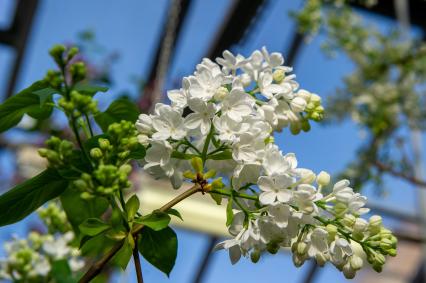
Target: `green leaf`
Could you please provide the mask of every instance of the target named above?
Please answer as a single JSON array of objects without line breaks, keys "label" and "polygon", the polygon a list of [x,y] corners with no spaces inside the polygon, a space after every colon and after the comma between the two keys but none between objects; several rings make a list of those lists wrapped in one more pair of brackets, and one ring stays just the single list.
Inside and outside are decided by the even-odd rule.
[{"label": "green leaf", "polygon": [[145,157],[146,153],[145,147],[140,144],[138,144],[136,148],[131,151],[128,157],[129,159],[138,160],[143,159]]},{"label": "green leaf", "polygon": [[113,123],[119,122],[123,120],[134,122],[137,120],[139,113],[139,109],[134,103],[127,99],[122,98],[112,102],[106,111],[95,115],[95,120],[104,132],[106,132],[109,125]]},{"label": "green leaf", "polygon": [[74,86],[74,90],[75,90],[83,94],[93,96],[98,92],[104,92],[108,91],[108,87],[103,86],[93,85],[85,83],[78,83],[78,84]]},{"label": "green leaf", "polygon": [[79,228],[82,234],[90,236],[94,236],[99,234],[110,228],[108,224],[97,218],[88,218],[90,219],[86,219],[83,223],[79,225]]},{"label": "green leaf", "polygon": [[[41,108],[41,103],[42,99],[36,94],[34,92],[43,90],[48,88],[48,84],[43,81],[37,81],[29,87],[23,90],[17,94],[12,96],[5,101],[0,105],[0,132],[3,132],[18,124],[21,120],[24,114],[27,114],[36,119],[40,119],[40,120],[48,118],[52,112],[52,106],[45,105]],[[45,100],[48,98],[42,98]]]},{"label": "green leaf", "polygon": [[40,107],[43,107],[46,103],[47,102],[51,101],[52,96],[57,93],[59,93],[59,91],[53,88],[49,87],[46,88],[32,92],[35,94],[39,97],[40,103]]},{"label": "green leaf", "polygon": [[174,266],[177,254],[177,249],[178,245],[176,233],[169,227],[158,231],[153,230],[148,227],[144,227],[142,231],[141,236],[138,242],[138,248],[143,257],[154,266],[169,276]]},{"label": "green leaf", "polygon": [[[118,252],[114,257],[113,259],[114,263],[121,267],[124,271],[125,270],[131,257],[133,252],[133,248],[129,240],[129,236],[124,242],[123,246],[121,248]],[[130,237],[132,237],[131,234]]]},{"label": "green leaf", "polygon": [[52,268],[50,273],[55,283],[72,283],[76,281],[72,276],[72,272],[67,260],[65,259],[61,259],[63,260],[58,260],[53,262],[52,264]]},{"label": "green leaf", "polygon": [[46,202],[62,194],[68,186],[68,181],[64,180],[54,169],[47,169],[38,175],[18,185],[0,196],[0,226],[2,226],[14,223],[24,218]]},{"label": "green leaf", "polygon": [[221,205],[222,201],[222,195],[213,193],[210,193],[211,198],[215,201],[217,205]]},{"label": "green leaf", "polygon": [[209,155],[207,158],[207,159],[218,160],[225,160],[232,159],[232,152],[230,151],[224,151],[213,155]]},{"label": "green leaf", "polygon": [[101,216],[105,212],[109,205],[108,201],[105,198],[99,197],[89,200],[85,200],[80,197],[80,192],[74,188],[69,187],[60,197],[61,203],[64,210],[66,214],[68,219],[73,227],[74,231],[78,236],[79,232],[80,234],[79,225],[89,218],[96,218]]},{"label": "green leaf", "polygon": [[138,197],[135,195],[133,195],[126,203],[125,205],[127,213],[127,219],[132,221],[139,208],[140,204]]},{"label": "green leaf", "polygon": [[161,230],[167,227],[171,220],[170,216],[166,213],[158,211],[154,211],[154,212],[148,215],[135,219],[135,222],[142,224],[149,227],[154,230],[157,231]]},{"label": "green leaf", "polygon": [[183,219],[179,211],[178,211],[175,209],[171,208],[167,210],[166,213],[170,215],[173,215],[179,218],[183,221]]},{"label": "green leaf", "polygon": [[228,226],[232,224],[233,218],[234,216],[232,208],[233,201],[231,197],[230,199],[229,197],[226,209],[226,214],[227,218],[226,222],[226,226]]}]

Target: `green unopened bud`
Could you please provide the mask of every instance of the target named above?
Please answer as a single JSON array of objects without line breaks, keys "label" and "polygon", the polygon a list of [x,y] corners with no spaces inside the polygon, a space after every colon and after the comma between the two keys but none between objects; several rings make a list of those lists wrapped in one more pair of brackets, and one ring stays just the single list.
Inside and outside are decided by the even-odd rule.
[{"label": "green unopened bud", "polygon": [[267,251],[272,254],[276,254],[279,251],[280,247],[277,243],[273,242],[271,242],[267,244]]},{"label": "green unopened bud", "polygon": [[265,138],[264,143],[265,141],[265,145],[266,144],[274,143],[275,140],[273,136],[268,136],[270,137]]},{"label": "green unopened bud", "polygon": [[273,72],[273,78],[275,82],[280,83],[284,80],[285,76],[285,74],[284,70],[280,69],[278,69]]},{"label": "green unopened bud", "polygon": [[318,265],[322,267],[326,264],[327,261],[327,257],[322,253],[318,253],[315,255],[315,259]]},{"label": "green unopened bud", "polygon": [[203,162],[201,158],[199,157],[195,157],[193,158],[192,158],[190,162],[196,173],[201,173],[203,170]]},{"label": "green unopened bud", "polygon": [[92,177],[91,176],[90,174],[86,173],[82,173],[81,178],[83,180],[87,182],[90,182]]},{"label": "green unopened bud", "polygon": [[214,190],[221,189],[225,186],[222,180],[222,177],[220,177],[216,179],[211,182],[212,189]]},{"label": "green unopened bud", "polygon": [[356,255],[352,255],[354,256],[351,256],[350,262],[349,262],[352,269],[356,270],[360,270],[363,266],[363,262],[362,258]]},{"label": "green unopened bud", "polygon": [[71,47],[68,52],[67,59],[70,60],[79,52],[79,49],[76,47]]},{"label": "green unopened bud", "polygon": [[258,249],[254,249],[251,253],[250,256],[251,260],[253,263],[257,263],[259,261],[260,257],[260,251]]},{"label": "green unopened bud", "polygon": [[208,179],[212,178],[216,176],[216,170],[212,169],[210,170],[204,174],[204,179]]},{"label": "green unopened bud", "polygon": [[300,123],[296,122],[294,122],[290,124],[290,132],[294,135],[295,135],[299,134],[301,130],[301,126]]},{"label": "green unopened bud", "polygon": [[37,150],[39,151],[38,152],[41,157],[47,157],[47,153],[49,150],[45,148],[41,148]]},{"label": "green unopened bud", "polygon": [[108,139],[100,138],[98,140],[99,146],[102,150],[106,151],[110,150],[111,145],[110,144],[109,140]]},{"label": "green unopened bud", "polygon": [[345,226],[346,226],[350,228],[354,225],[357,218],[353,215],[351,214],[347,214],[343,217],[342,222]]},{"label": "green unopened bud", "polygon": [[317,106],[321,105],[321,97],[319,95],[315,94],[311,94],[310,101],[308,102],[315,104],[313,105]]},{"label": "green unopened bud", "polygon": [[309,132],[311,128],[309,121],[310,120],[305,119],[303,121],[302,119],[301,125],[301,129],[305,132]]},{"label": "green unopened bud", "polygon": [[347,206],[343,203],[339,203],[341,202],[337,203],[334,207],[334,208],[336,215],[340,215],[338,216],[345,214],[347,210]]},{"label": "green unopened bud", "polygon": [[188,170],[184,172],[183,171],[183,176],[186,178],[191,180],[195,180],[196,178],[196,173],[195,175],[192,171]]},{"label": "green unopened bud", "polygon": [[318,185],[325,186],[327,186],[330,182],[330,176],[327,172],[323,171],[321,171],[317,176],[316,182],[317,180]]},{"label": "green unopened bud", "polygon": [[88,188],[86,187],[88,187],[86,182],[84,180],[80,179],[76,180],[73,182],[74,186],[80,190],[84,190]]},{"label": "green unopened bud", "polygon": [[94,196],[88,192],[82,192],[80,195],[81,198],[85,200],[89,200],[94,198]]},{"label": "green unopened bud", "polygon": [[72,152],[73,148],[73,144],[70,142],[66,140],[62,140],[59,147],[59,152],[65,157],[70,155]]},{"label": "green unopened bud", "polygon": [[377,215],[373,215],[369,220],[369,229],[372,234],[376,234],[380,232],[382,227],[382,219],[381,217]]},{"label": "green unopened bud", "polygon": [[326,231],[327,231],[331,240],[335,240],[334,239],[338,231],[338,229],[335,225],[331,224],[328,224],[326,227]]},{"label": "green unopened bud", "polygon": [[49,53],[55,61],[59,66],[63,66],[64,62],[63,61],[63,53],[64,53],[66,49],[64,45],[54,45],[49,51]]},{"label": "green unopened bud", "polygon": [[387,251],[389,256],[395,257],[397,254],[397,253],[396,249],[390,249]]},{"label": "green unopened bud", "polygon": [[97,148],[92,148],[90,151],[90,155],[93,159],[97,160],[102,158],[103,156],[102,150],[101,149],[96,147]]},{"label": "green unopened bud", "polygon": [[119,159],[120,158],[121,159],[125,159],[130,155],[130,151],[128,150],[125,151],[121,152],[118,154]]},{"label": "green unopened bud", "polygon": [[299,242],[297,245],[297,253],[300,255],[305,255],[307,251],[307,247],[308,248],[306,243],[302,242]]},{"label": "green unopened bud", "polygon": [[389,239],[382,239],[380,243],[380,247],[384,250],[386,251],[390,249],[394,248],[394,246],[391,240]]}]

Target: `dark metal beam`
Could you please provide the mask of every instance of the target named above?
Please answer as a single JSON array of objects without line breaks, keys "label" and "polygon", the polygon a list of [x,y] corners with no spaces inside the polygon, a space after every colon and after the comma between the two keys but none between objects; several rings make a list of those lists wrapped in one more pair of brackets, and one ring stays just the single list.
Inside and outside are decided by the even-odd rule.
[{"label": "dark metal beam", "polygon": [[309,265],[310,263],[309,269],[306,274],[302,281],[300,282],[305,283],[310,283],[314,282],[315,277],[317,276],[319,271],[319,267],[314,259],[311,259]]},{"label": "dark metal beam", "polygon": [[21,65],[24,55],[28,37],[36,10],[38,6],[39,0],[19,0],[15,11],[15,15],[12,23],[9,29],[0,31],[0,43],[8,45],[15,49],[16,52],[15,57],[6,91],[6,98],[12,95],[14,91],[20,70]]},{"label": "dark metal beam", "polygon": [[[410,20],[411,24],[420,27],[426,34],[426,1],[422,0],[407,0],[409,5],[409,10]],[[396,10],[394,5],[394,1],[388,0],[378,0],[376,5],[369,7],[356,3],[352,3],[353,6],[360,9],[394,19],[396,20]]]},{"label": "dark metal beam", "polygon": [[193,282],[196,283],[201,283],[210,265],[210,263],[212,256],[213,255],[212,250],[217,242],[218,238],[214,236],[209,236],[209,241],[207,246],[204,251],[203,257],[201,261],[201,264],[199,265],[197,273],[195,275]]},{"label": "dark metal beam", "polygon": [[214,59],[222,54],[223,51],[230,48],[234,44],[238,43],[244,36],[246,32],[252,24],[260,10],[266,1],[264,0],[252,0],[248,1],[240,0],[234,0],[217,33],[209,50],[205,56],[211,59]]}]

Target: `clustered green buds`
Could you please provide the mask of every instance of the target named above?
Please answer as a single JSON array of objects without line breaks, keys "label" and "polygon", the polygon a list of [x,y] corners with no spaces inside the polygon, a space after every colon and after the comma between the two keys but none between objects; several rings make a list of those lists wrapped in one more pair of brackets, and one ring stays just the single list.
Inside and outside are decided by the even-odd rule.
[{"label": "clustered green buds", "polygon": [[224,185],[222,181],[222,177],[219,177],[209,182],[209,180],[214,178],[216,175],[216,171],[212,169],[204,173],[204,167],[202,159],[199,157],[195,157],[190,160],[192,168],[193,166],[194,171],[188,170],[183,173],[183,176],[188,179],[192,182],[199,185],[203,191],[207,191],[219,189],[223,189]]},{"label": "clustered green buds", "polygon": [[58,105],[62,108],[67,115],[73,115],[73,117],[78,118],[83,114],[87,114],[92,113],[94,114],[98,112],[97,101],[93,99],[90,95],[86,95],[79,92],[73,89],[70,94],[69,98],[65,97],[61,97],[58,101]]},{"label": "clustered green buds", "polygon": [[[111,141],[114,145],[118,159],[121,161],[123,161],[127,159],[132,151],[137,149],[140,145],[137,138],[137,131],[133,123],[129,121],[122,120],[121,122],[112,124],[108,127],[107,134],[111,137]],[[108,147],[107,143],[103,147]]]},{"label": "clustered green buds", "polygon": [[50,234],[53,234],[57,232],[64,233],[71,230],[71,227],[67,219],[65,212],[54,202],[50,202],[47,207],[43,207],[38,210],[38,214],[47,227]]},{"label": "clustered green buds", "polygon": [[315,94],[312,94],[307,102],[307,104],[305,110],[306,114],[307,114],[306,118],[318,122],[322,120],[324,115],[324,108],[321,103],[321,97]]},{"label": "clustered green buds", "polygon": [[55,168],[59,168],[63,166],[67,163],[67,159],[73,154],[74,146],[71,141],[63,140],[57,137],[53,136],[45,142],[47,148],[42,148],[38,150],[39,155],[47,159],[49,163],[49,166]]}]

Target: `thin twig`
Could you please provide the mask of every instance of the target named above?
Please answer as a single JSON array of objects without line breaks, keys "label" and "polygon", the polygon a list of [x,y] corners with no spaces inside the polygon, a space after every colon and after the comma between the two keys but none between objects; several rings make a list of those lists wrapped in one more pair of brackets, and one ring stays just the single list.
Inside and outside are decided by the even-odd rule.
[{"label": "thin twig", "polygon": [[402,178],[403,179],[415,185],[417,185],[421,187],[422,188],[426,188],[426,181],[421,180],[417,179],[414,175],[410,175],[400,171],[398,171],[391,167],[376,160],[376,161],[373,162],[373,165],[379,169],[381,171],[386,172],[396,177]]},{"label": "thin twig", "polygon": [[[124,241],[120,241],[98,261],[93,264],[83,276],[79,281],[79,283],[85,283],[89,282],[98,275],[109,261],[113,258],[116,253],[120,250],[124,243]],[[164,212],[171,208],[175,205],[181,201],[198,192],[202,191],[198,184],[196,184],[186,191],[176,197],[172,200],[161,207],[158,211]],[[143,224],[139,224],[134,226],[132,233],[133,237],[134,236],[141,232],[144,226]]]},{"label": "thin twig", "polygon": [[138,248],[137,247],[137,235],[135,238],[135,242],[136,244],[134,249],[133,250],[133,256],[134,262],[137,278],[137,282],[139,283],[143,283],[143,279],[141,265]]}]

